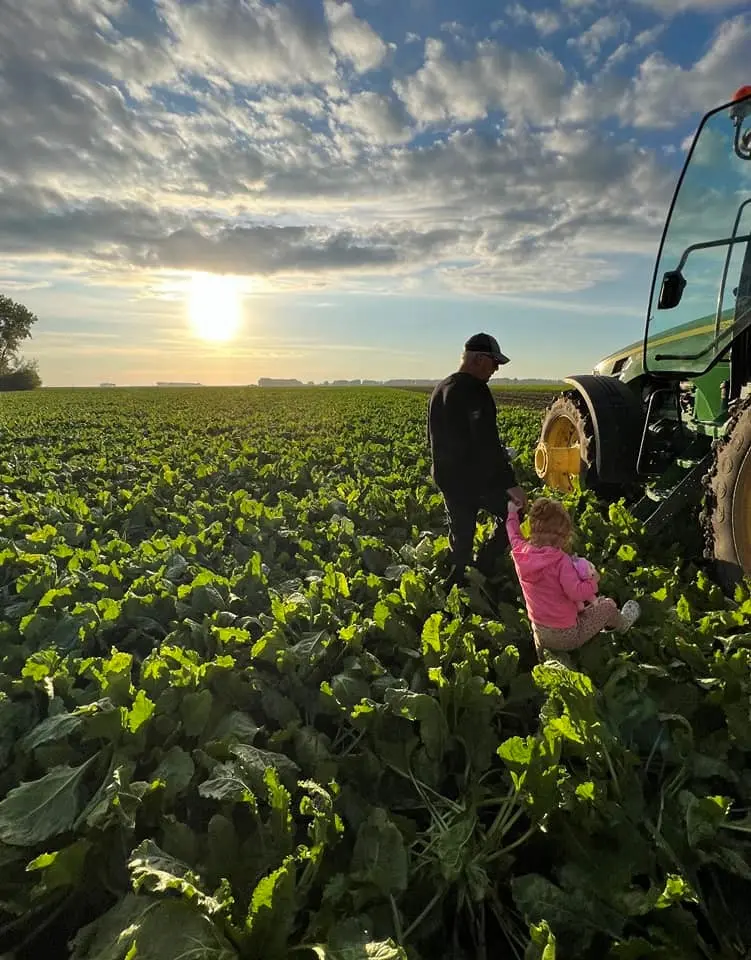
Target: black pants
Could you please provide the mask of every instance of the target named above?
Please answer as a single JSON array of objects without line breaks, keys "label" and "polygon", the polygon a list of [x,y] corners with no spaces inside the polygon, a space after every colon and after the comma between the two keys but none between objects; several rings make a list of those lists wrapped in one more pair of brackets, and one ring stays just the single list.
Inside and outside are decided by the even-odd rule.
[{"label": "black pants", "polygon": [[504,489],[490,493],[471,496],[443,491],[449,529],[450,559],[451,568],[445,583],[448,590],[454,584],[463,585],[466,569],[472,562],[474,536],[479,510],[485,510],[496,518],[495,530],[491,538],[480,548],[474,566],[487,577],[493,574],[498,559],[510,548],[505,526],[507,515],[508,494]]}]

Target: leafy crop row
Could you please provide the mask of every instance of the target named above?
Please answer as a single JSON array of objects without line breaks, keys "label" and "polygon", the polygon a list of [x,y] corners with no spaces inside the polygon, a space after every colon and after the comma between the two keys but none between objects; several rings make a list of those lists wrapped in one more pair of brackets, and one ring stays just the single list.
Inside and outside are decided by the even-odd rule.
[{"label": "leafy crop row", "polygon": [[[602,564],[602,591],[642,601],[644,617],[626,638],[604,634],[567,663],[536,664],[511,564],[497,584],[475,578],[467,591],[446,596],[439,585],[447,548],[441,498],[428,483],[424,395],[361,389],[268,392],[259,390],[62,392],[3,398],[0,432],[0,953],[93,960],[152,958],[379,960],[465,958],[725,958],[749,956],[751,872],[751,695],[747,591],[728,599],[670,543],[649,543],[622,506],[604,512],[587,497],[573,499],[582,549]],[[527,484],[538,417],[507,408],[499,414],[507,442],[518,447]]]}]

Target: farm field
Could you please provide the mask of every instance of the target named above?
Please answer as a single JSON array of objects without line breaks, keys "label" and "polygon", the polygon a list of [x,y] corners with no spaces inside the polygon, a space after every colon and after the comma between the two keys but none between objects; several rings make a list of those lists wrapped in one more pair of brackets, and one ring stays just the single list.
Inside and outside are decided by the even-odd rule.
[{"label": "farm field", "polygon": [[[490,386],[498,406],[513,406],[525,409],[541,411],[566,388],[566,383],[524,383],[512,385],[501,384],[495,384],[491,381]],[[424,393],[430,395],[432,388],[423,386],[401,388]]]},{"label": "farm field", "polygon": [[[566,663],[536,664],[511,561],[491,583],[474,576],[468,590],[445,595],[440,584],[447,550],[442,499],[430,483],[425,431],[426,394],[414,390],[363,389],[203,390],[60,390],[0,396],[0,956],[52,960],[407,960],[727,960],[751,956],[751,652],[751,599],[745,586],[727,599],[690,557],[692,542],[648,541],[623,505],[601,506],[589,494],[568,498],[579,530],[576,547],[602,569],[601,592],[642,603],[643,617],[626,637],[603,634]],[[532,455],[541,412],[509,404],[498,411],[502,437],[519,451],[520,481],[533,493]]]}]

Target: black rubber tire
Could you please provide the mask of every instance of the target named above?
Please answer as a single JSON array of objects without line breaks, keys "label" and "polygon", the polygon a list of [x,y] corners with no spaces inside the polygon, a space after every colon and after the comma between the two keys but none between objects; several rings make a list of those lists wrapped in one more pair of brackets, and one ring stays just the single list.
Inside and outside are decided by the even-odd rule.
[{"label": "black rubber tire", "polygon": [[584,403],[577,394],[564,394],[553,402],[546,410],[540,430],[540,440],[546,439],[553,424],[560,419],[567,419],[575,429],[580,447],[580,466],[579,481],[582,488],[595,488],[597,483],[594,428],[589,414]]},{"label": "black rubber tire", "polygon": [[[713,466],[705,478],[706,497],[703,518],[706,545],[705,556],[714,561],[716,577],[725,591],[730,593],[744,576],[751,576],[751,538],[748,531],[733,523],[740,511],[751,516],[751,399],[748,399],[733,412],[725,439],[717,444]],[[739,496],[745,499],[745,503],[738,503]]]}]

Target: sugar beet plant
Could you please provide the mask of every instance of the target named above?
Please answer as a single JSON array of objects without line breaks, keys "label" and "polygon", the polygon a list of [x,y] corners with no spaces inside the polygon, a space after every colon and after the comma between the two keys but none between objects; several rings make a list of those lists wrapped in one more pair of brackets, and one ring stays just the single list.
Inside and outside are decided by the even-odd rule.
[{"label": "sugar beet plant", "polygon": [[[467,590],[444,595],[440,575],[447,548],[441,498],[429,484],[424,434],[425,396],[365,390],[54,392],[0,399],[0,951],[17,959],[41,955],[85,960],[292,960],[491,960],[741,958],[751,951],[751,890],[749,596],[745,587],[726,600],[705,573],[682,559],[685,546],[647,541],[622,504],[605,511],[586,496],[571,498],[581,549],[599,562],[604,592],[641,600],[644,618],[626,638],[604,635],[569,661],[536,664],[511,565],[492,583],[475,576]],[[499,418],[527,484],[538,415],[505,408]]]}]

